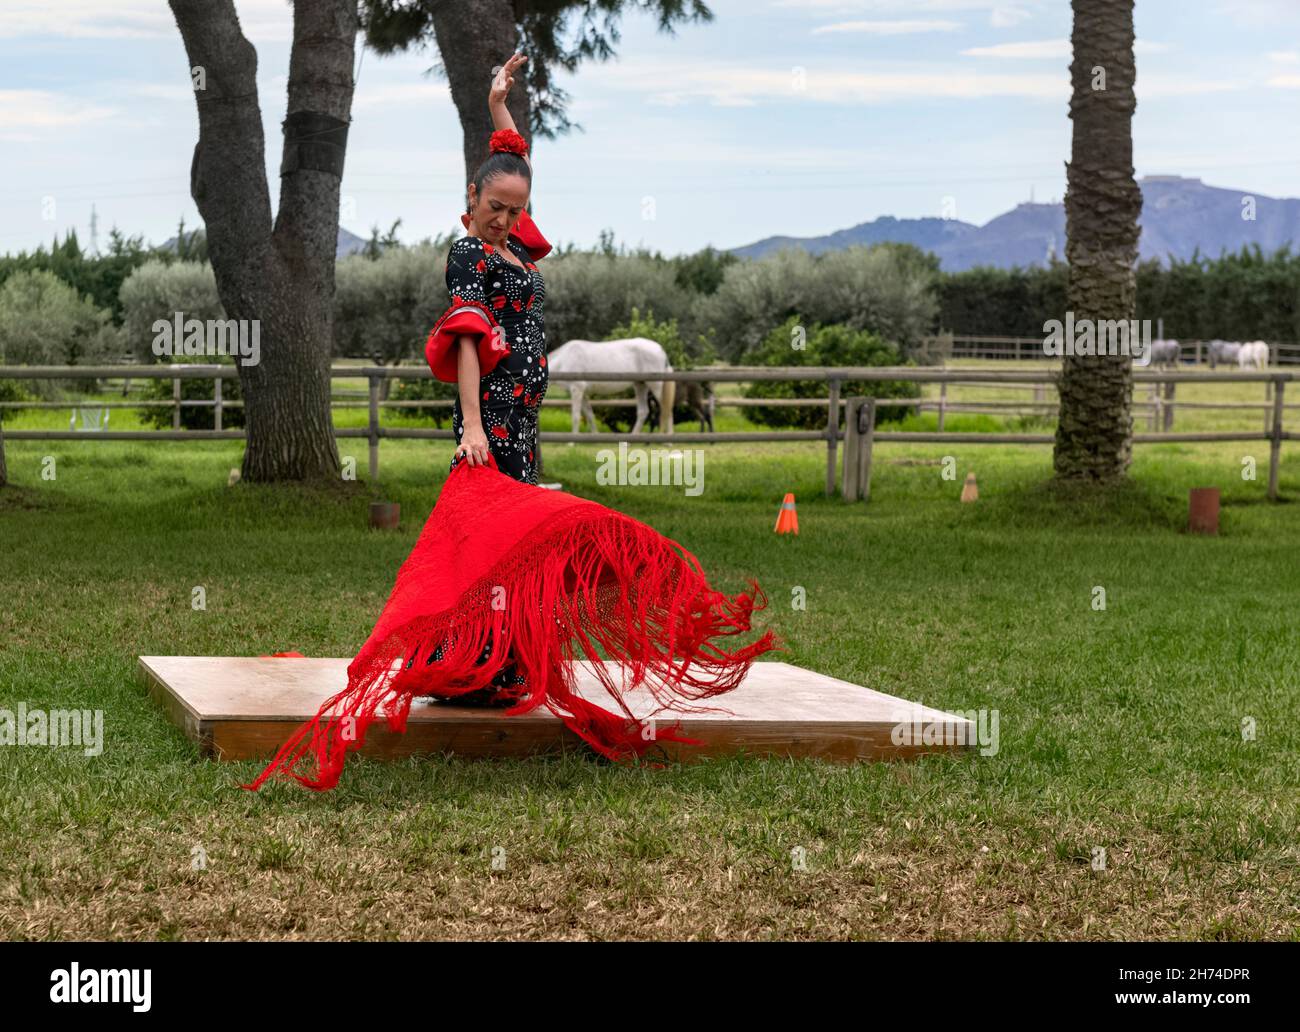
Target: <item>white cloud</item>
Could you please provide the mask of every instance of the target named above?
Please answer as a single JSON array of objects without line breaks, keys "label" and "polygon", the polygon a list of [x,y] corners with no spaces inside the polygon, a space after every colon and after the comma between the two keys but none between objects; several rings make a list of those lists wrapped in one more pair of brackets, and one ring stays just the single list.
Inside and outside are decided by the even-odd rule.
[{"label": "white cloud", "polygon": [[1139,100],[1151,97],[1176,97],[1238,91],[1250,88],[1250,83],[1235,80],[1213,80],[1200,77],[1183,77],[1159,75],[1143,75],[1139,69],[1135,90]]},{"label": "white cloud", "polygon": [[1295,22],[1300,15],[1300,10],[1294,0],[1221,0],[1212,12],[1217,15],[1227,16],[1240,25],[1251,27],[1257,26],[1275,29],[1283,22]]},{"label": "white cloud", "polygon": [[1068,94],[1068,78],[1064,69],[1052,74],[1030,74],[954,73],[944,68],[869,72],[822,71],[806,67],[763,69],[747,63],[730,66],[718,63],[678,62],[644,59],[632,59],[589,68],[584,75],[592,92],[622,91],[641,94],[646,103],[664,106],[679,106],[693,101],[728,107],[746,106],[769,101],[868,104],[916,98],[978,98],[998,96],[1058,98]]},{"label": "white cloud", "polygon": [[1069,58],[1071,50],[1069,40],[1065,39],[1015,42],[968,48],[960,52],[965,56],[1024,59]]},{"label": "white cloud", "polygon": [[948,20],[910,20],[878,21],[841,22],[817,27],[813,30],[813,34],[837,33],[860,33],[878,35],[900,35],[930,32],[951,32],[962,28],[961,23]]},{"label": "white cloud", "polygon": [[965,11],[994,11],[1001,9],[1022,12],[1028,7],[1040,6],[1044,0],[1019,0],[1015,5],[1009,5],[1003,0],[773,0],[771,6],[775,8],[813,10],[858,11],[871,14],[904,12],[908,14]]},{"label": "white cloud", "polygon": [[1268,81],[1270,86],[1281,88],[1294,89],[1300,89],[1300,75],[1280,75],[1272,77]]},{"label": "white cloud", "polygon": [[1300,52],[1294,51],[1274,51],[1267,54],[1269,60],[1276,63],[1289,64],[1300,63]]},{"label": "white cloud", "polygon": [[194,90],[188,78],[174,83],[134,83],[114,84],[113,88],[116,93],[147,98],[153,100],[184,101],[190,103],[194,103]]},{"label": "white cloud", "polygon": [[358,84],[352,107],[354,112],[369,108],[411,105],[427,107],[435,103],[450,103],[450,96],[447,84],[440,82],[418,82],[402,83],[398,82],[376,85]]},{"label": "white cloud", "polygon": [[[115,39],[124,38],[175,37],[179,42],[179,33],[170,10],[164,0],[76,0],[7,0],[0,12],[0,38],[35,37]],[[238,0],[237,11],[244,34],[254,43],[292,40],[292,9],[287,0]]]},{"label": "white cloud", "polygon": [[11,140],[30,141],[51,132],[107,119],[118,113],[113,108],[85,103],[44,91],[32,90],[0,90],[0,137]]},{"label": "white cloud", "polygon": [[[1072,55],[1071,45],[1068,39],[1013,42],[966,49],[960,52],[966,56],[1018,59],[1069,59]],[[1168,44],[1136,40],[1134,48],[1135,55],[1162,53],[1169,50]]]},{"label": "white cloud", "polygon": [[994,7],[990,15],[991,25],[996,28],[1005,28],[1012,27],[1031,17],[1031,13],[1023,8],[1009,5],[999,6]]}]

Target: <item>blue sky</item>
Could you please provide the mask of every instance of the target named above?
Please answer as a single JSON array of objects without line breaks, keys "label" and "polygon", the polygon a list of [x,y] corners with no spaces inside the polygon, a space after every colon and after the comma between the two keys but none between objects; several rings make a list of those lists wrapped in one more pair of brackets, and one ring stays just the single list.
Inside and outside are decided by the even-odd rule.
[{"label": "blue sky", "polygon": [[[772,234],[819,235],[875,218],[949,214],[979,225],[1022,201],[1060,199],[1068,153],[1068,0],[710,0],[715,20],[660,35],[649,16],[626,15],[616,61],[585,65],[560,81],[573,97],[569,115],[586,130],[535,145],[534,215],[548,239],[590,245],[606,227],[622,242],[678,253],[711,244],[731,248]],[[187,189],[197,122],[183,47],[164,0],[6,0],[0,11],[0,253],[31,248],[74,226],[86,243],[92,204],[103,234],[113,225],[157,243],[199,218]],[[1138,106],[1134,127],[1136,173],[1196,175],[1211,184],[1273,196],[1300,197],[1300,0],[1137,0]],[[361,236],[400,217],[403,240],[458,228],[464,190],[459,126],[445,82],[427,74],[429,55],[382,58],[367,51],[361,61],[344,181],[343,224]],[[276,188],[292,12],[287,0],[235,0],[247,35],[256,45],[271,187]]]}]

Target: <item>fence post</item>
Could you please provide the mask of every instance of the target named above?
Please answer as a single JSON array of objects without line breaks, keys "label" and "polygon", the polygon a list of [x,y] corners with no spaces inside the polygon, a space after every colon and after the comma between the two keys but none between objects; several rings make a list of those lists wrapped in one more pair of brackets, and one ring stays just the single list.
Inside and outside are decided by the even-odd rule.
[{"label": "fence post", "polygon": [[874,431],[876,411],[876,398],[870,397],[859,407],[856,421],[860,439],[857,460],[857,471],[856,478],[859,494],[864,502],[870,500],[871,474],[874,440]]},{"label": "fence post", "polygon": [[1163,430],[1167,432],[1171,430],[1173,426],[1174,416],[1174,407],[1173,403],[1175,395],[1176,383],[1172,381],[1166,381],[1164,385],[1165,402],[1163,412]]},{"label": "fence post", "polygon": [[377,377],[371,374],[369,381],[368,435],[369,443],[368,466],[368,478],[373,482],[377,480],[378,474],[379,452],[379,399],[380,385]]},{"label": "fence post", "polygon": [[827,426],[828,446],[826,477],[826,494],[829,498],[834,494],[835,484],[839,416],[840,382],[839,378],[831,378],[829,382],[830,388]]},{"label": "fence post", "polygon": [[1268,493],[1269,499],[1276,501],[1278,497],[1278,485],[1282,432],[1284,382],[1280,380],[1273,384],[1273,420],[1270,447],[1270,463]]},{"label": "fence post", "polygon": [[214,379],[214,429],[220,432],[223,428],[223,379],[219,376]]},{"label": "fence post", "polygon": [[860,397],[851,397],[846,399],[845,416],[845,445],[843,456],[841,487],[842,498],[852,501],[857,499],[859,490],[857,476],[858,472],[857,459],[861,442],[861,436],[858,430],[857,412],[865,399]]},{"label": "fence post", "polygon": [[937,428],[939,432],[943,432],[945,427],[946,408],[947,400],[947,391],[948,383],[945,381],[940,383],[940,393]]},{"label": "fence post", "polygon": [[1157,384],[1152,383],[1148,385],[1149,423],[1149,431],[1153,433],[1157,430],[1157,424],[1160,408],[1158,388]]},{"label": "fence post", "polygon": [[876,403],[875,397],[854,397],[846,400],[845,447],[843,465],[842,496],[849,501],[869,500]]},{"label": "fence post", "polygon": [[1269,433],[1273,421],[1270,417],[1269,404],[1272,400],[1272,395],[1273,381],[1265,381],[1265,397],[1264,420],[1264,431]]},{"label": "fence post", "polygon": [[181,381],[180,377],[173,377],[173,430],[179,430],[181,427]]}]

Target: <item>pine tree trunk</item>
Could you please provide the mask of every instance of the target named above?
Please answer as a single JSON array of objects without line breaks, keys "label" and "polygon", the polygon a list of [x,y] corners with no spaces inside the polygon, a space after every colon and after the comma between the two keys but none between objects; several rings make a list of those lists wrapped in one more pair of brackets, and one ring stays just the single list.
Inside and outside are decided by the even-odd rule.
[{"label": "pine tree trunk", "polygon": [[[1136,263],[1142,198],[1133,170],[1131,122],[1135,106],[1133,0],[1072,0],[1073,14],[1071,81],[1072,154],[1067,167],[1066,221],[1069,270],[1068,305],[1076,320],[1133,320],[1136,310]],[[1126,355],[1065,355],[1060,386],[1060,415],[1053,456],[1057,478],[1110,481],[1124,477],[1132,456],[1132,359]],[[1104,75],[1104,88],[1095,88],[1099,75]]]},{"label": "pine tree trunk", "polygon": [[354,1],[324,0],[295,4],[286,121],[306,117],[341,127],[297,129],[310,142],[299,146],[286,128],[278,214],[273,225],[265,167],[265,142],[256,89],[257,54],[240,29],[232,0],[169,0],[192,68],[203,68],[206,88],[195,91],[200,134],[191,169],[191,191],[204,222],[219,295],[228,319],[259,321],[260,361],[238,366],[245,407],[247,440],[241,477],[250,481],[337,479],[341,469],[332,427],[330,377],[335,259],[338,233],[339,189],[353,87],[352,75],[358,20]]},{"label": "pine tree trunk", "polygon": [[[505,62],[516,50],[518,38],[513,4],[508,0],[483,0],[474,4],[444,3],[434,6],[432,18],[436,40],[464,134],[463,141],[467,185],[488,155],[488,144],[493,128],[487,97],[495,69]],[[517,73],[515,85],[508,98],[507,105],[519,133],[532,146],[528,97]]]}]

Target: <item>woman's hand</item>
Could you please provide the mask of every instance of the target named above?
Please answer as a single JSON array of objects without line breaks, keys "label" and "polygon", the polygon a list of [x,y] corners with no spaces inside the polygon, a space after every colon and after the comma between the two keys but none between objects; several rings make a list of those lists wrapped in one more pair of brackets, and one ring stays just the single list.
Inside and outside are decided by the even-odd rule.
[{"label": "woman's hand", "polygon": [[514,83],[513,73],[527,60],[525,55],[517,53],[509,58],[499,70],[490,87],[488,102],[490,107],[505,105],[508,95]]},{"label": "woman's hand", "polygon": [[481,425],[466,425],[463,431],[461,441],[456,449],[455,456],[464,455],[470,466],[486,465],[488,461],[489,449],[487,439]]}]

